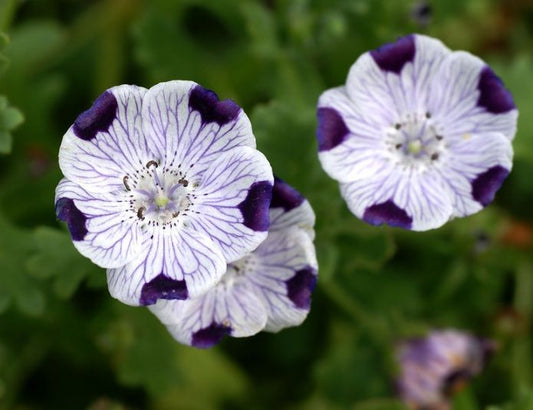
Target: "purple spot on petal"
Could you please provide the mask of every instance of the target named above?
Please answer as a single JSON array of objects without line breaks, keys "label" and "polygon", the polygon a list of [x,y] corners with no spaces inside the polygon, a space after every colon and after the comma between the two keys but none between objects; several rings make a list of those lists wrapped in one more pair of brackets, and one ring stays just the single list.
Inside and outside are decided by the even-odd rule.
[{"label": "purple spot on petal", "polygon": [[199,348],[209,348],[217,344],[221,341],[224,336],[231,334],[232,328],[227,326],[213,322],[211,325],[196,332],[192,335],[192,346]]},{"label": "purple spot on petal", "polygon": [[485,66],[481,72],[478,84],[478,89],[480,93],[477,103],[477,105],[485,108],[491,113],[498,114],[507,112],[516,108],[510,92],[506,89],[499,77],[494,73],[490,67]]},{"label": "purple spot on petal", "polygon": [[79,241],[83,240],[88,231],[86,227],[86,217],[76,206],[73,200],[68,198],[59,198],[55,204],[56,214],[59,219],[66,222],[73,241]]},{"label": "purple spot on petal", "polygon": [[279,178],[275,176],[270,208],[283,208],[286,213],[302,204],[305,199],[296,189],[289,185]]},{"label": "purple spot on petal", "polygon": [[244,201],[239,204],[239,208],[243,216],[244,220],[243,222],[245,226],[256,231],[267,231],[270,225],[269,208],[272,197],[272,184],[268,181],[260,181],[252,184],[250,188],[247,196]]},{"label": "purple spot on petal", "polygon": [[415,40],[413,34],[400,38],[394,43],[387,44],[375,50],[369,51],[378,66],[385,71],[390,71],[399,74],[406,63],[414,60],[415,52]]},{"label": "purple spot on petal", "polygon": [[189,98],[189,108],[200,113],[203,122],[207,123],[214,122],[221,126],[235,120],[241,109],[236,103],[229,99],[219,101],[217,94],[214,92],[197,85],[191,90]]},{"label": "purple spot on petal", "polygon": [[349,133],[349,131],[341,115],[335,109],[324,107],[322,107],[317,110],[318,125],[317,130],[318,150],[323,151],[330,150],[343,142],[345,138]]},{"label": "purple spot on petal", "polygon": [[111,92],[106,91],[96,99],[91,108],[80,114],[73,124],[73,131],[75,135],[84,140],[90,140],[94,138],[98,132],[102,132],[107,131],[115,118],[118,106],[115,96]]},{"label": "purple spot on petal", "polygon": [[188,290],[185,281],[175,280],[168,277],[162,273],[150,281],[144,284],[141,293],[140,304],[145,306],[156,303],[158,299],[175,300],[183,300],[188,298]]},{"label": "purple spot on petal", "polygon": [[317,279],[316,270],[310,267],[308,267],[301,270],[297,271],[295,275],[290,279],[286,281],[287,291],[289,299],[294,303],[296,307],[303,309],[310,309],[311,295],[316,285]]},{"label": "purple spot on petal", "polygon": [[484,206],[486,206],[493,201],[495,194],[499,189],[508,175],[510,171],[501,166],[494,166],[483,173],[478,175],[472,183],[472,194],[473,198]]},{"label": "purple spot on petal", "polygon": [[402,209],[397,206],[391,199],[383,203],[373,205],[366,208],[362,219],[366,222],[373,225],[381,225],[384,223],[394,227],[400,227],[406,229],[410,229],[412,224],[412,218]]}]

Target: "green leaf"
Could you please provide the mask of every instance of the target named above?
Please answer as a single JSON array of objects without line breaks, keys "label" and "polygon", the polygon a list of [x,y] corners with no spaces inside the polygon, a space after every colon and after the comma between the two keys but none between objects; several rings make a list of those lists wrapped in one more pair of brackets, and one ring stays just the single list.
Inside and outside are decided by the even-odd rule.
[{"label": "green leaf", "polygon": [[10,300],[15,302],[20,311],[30,316],[38,316],[42,314],[45,304],[45,300],[44,295],[35,279],[29,276],[24,267],[32,249],[32,231],[13,226],[0,218],[0,267],[0,286],[1,292],[0,297],[2,306],[5,310]]},{"label": "green leaf", "polygon": [[7,97],[0,96],[0,153],[6,154],[10,152],[12,144],[12,137],[10,132],[18,126],[24,121],[24,117],[19,110],[8,105]]},{"label": "green leaf", "polygon": [[86,258],[80,255],[73,245],[68,233],[47,227],[40,227],[35,230],[34,235],[35,251],[27,260],[26,267],[29,273],[35,277],[40,278],[53,280],[53,288],[58,297],[64,298],[68,298],[75,292],[82,280],[92,272],[105,276],[104,272],[96,267]]}]

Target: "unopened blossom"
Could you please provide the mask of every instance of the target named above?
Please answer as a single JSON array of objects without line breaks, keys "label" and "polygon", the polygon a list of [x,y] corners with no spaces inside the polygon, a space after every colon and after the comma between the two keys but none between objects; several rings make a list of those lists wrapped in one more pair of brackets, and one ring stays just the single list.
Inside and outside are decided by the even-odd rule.
[{"label": "unopened blossom", "polygon": [[419,231],[440,227],[452,218],[474,214],[489,204],[511,170],[513,153],[511,142],[516,132],[517,110],[510,94],[490,67],[474,55],[461,51],[452,52],[438,40],[422,35],[409,35],[375,50],[363,54],[351,67],[345,85],[325,91],[318,101],[318,127],[317,131],[319,158],[324,169],[330,176],[340,182],[341,192],[351,210],[356,216],[373,225],[384,224]]},{"label": "unopened blossom", "polygon": [[159,84],[149,89],[130,85],[122,85],[107,90],[96,100],[91,108],[80,115],[64,135],[59,154],[59,165],[65,177],[56,188],[56,211],[59,218],[67,222],[74,244],[80,253],[107,270],[109,290],[112,296],[130,305],[150,305],[161,299],[185,299],[202,294],[215,285],[225,272],[227,263],[238,260],[253,250],[266,238],[269,225],[269,207],[273,182],[272,170],[264,156],[255,149],[255,140],[248,117],[232,100],[219,100],[216,94],[190,81],[172,81]]},{"label": "unopened blossom", "polygon": [[271,223],[267,239],[253,252],[239,260],[229,264],[226,272],[219,283],[204,295],[184,301],[172,300],[161,300],[149,308],[166,326],[175,339],[182,343],[200,348],[208,348],[218,343],[224,336],[243,337],[254,335],[262,330],[276,332],[284,328],[301,324],[309,312],[312,293],[316,284],[317,276],[317,264],[313,243],[314,233],[313,229],[315,216],[308,202],[293,188],[281,180],[275,179],[270,211]]},{"label": "unopened blossom", "polygon": [[397,381],[398,393],[401,398],[412,410],[450,410],[450,397],[467,383],[474,376],[480,373],[485,365],[487,358],[495,349],[494,342],[478,338],[466,333],[455,330],[432,331],[427,337],[408,340],[400,345],[397,352],[397,357],[400,368],[400,375]]}]

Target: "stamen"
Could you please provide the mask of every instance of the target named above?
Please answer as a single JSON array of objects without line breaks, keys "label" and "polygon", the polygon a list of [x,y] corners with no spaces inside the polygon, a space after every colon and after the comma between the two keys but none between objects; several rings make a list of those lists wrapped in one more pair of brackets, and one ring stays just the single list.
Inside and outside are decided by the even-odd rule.
[{"label": "stamen", "polygon": [[131,189],[128,182],[129,178],[128,176],[124,176],[123,179],[123,183],[127,191],[131,191]]},{"label": "stamen", "polygon": [[185,187],[187,187],[189,183],[186,179],[182,178],[179,181],[178,179],[178,183],[184,186]]},{"label": "stamen", "polygon": [[137,213],[137,217],[140,219],[144,219],[144,215],[146,210],[146,208],[142,206],[138,209]]},{"label": "stamen", "polygon": [[156,167],[157,169],[158,165],[157,161],[153,160],[149,160],[151,161],[147,162],[146,167],[148,169],[152,166]]}]

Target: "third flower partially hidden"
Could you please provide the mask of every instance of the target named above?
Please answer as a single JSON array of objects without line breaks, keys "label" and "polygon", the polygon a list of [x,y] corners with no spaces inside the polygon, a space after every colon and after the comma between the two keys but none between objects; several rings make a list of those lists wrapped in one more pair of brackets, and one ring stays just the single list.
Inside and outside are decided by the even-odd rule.
[{"label": "third flower partially hidden", "polygon": [[252,336],[262,330],[276,332],[286,327],[299,325],[306,317],[310,309],[311,297],[317,278],[317,264],[313,243],[314,233],[313,229],[315,217],[310,205],[298,192],[281,180],[275,179],[270,211],[271,223],[267,239],[253,252],[241,259],[228,265],[227,270],[219,283],[204,295],[185,301],[173,301],[161,300],[149,308],[167,327],[173,336],[182,343],[201,348],[211,347],[220,341],[225,335],[236,337]]},{"label": "third flower partially hidden", "polygon": [[420,231],[439,227],[452,218],[473,214],[489,204],[511,170],[513,153],[511,143],[516,131],[517,111],[511,96],[494,72],[480,59],[466,52],[452,52],[439,41],[423,35],[410,35],[361,56],[351,68],[345,86],[323,92],[318,104],[318,131],[319,158],[325,171],[341,183],[341,191],[351,211],[366,222],[376,225],[384,224]]}]

